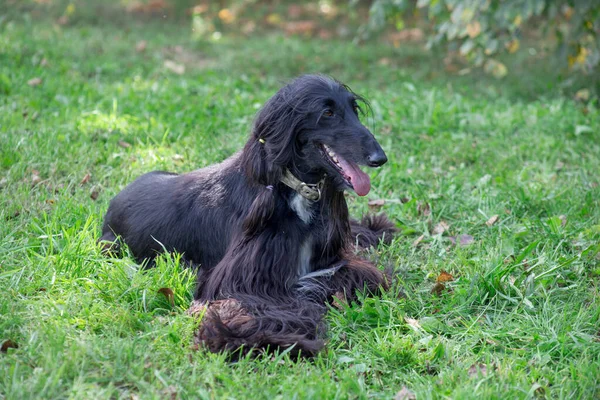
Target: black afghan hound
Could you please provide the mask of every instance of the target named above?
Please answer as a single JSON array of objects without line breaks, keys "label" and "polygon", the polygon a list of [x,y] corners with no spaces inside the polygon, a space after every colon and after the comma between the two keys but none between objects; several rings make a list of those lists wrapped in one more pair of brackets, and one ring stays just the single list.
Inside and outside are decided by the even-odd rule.
[{"label": "black afghan hound", "polygon": [[358,289],[374,293],[388,284],[382,272],[368,261],[360,258],[352,251],[354,243],[364,247],[378,244],[381,239],[390,239],[396,228],[385,216],[365,218],[361,223],[350,221],[343,191],[350,188],[362,197],[370,191],[370,177],[359,169],[359,164],[377,168],[388,160],[372,133],[359,121],[360,105],[364,100],[345,85],[325,76],[310,75],[300,77],[283,87],[264,106],[256,118],[250,138],[243,150],[219,164],[181,175],[156,171],[143,175],[127,187],[112,200],[106,215],[101,240],[107,249],[117,250],[121,239],[140,262],[152,258],[160,251],[177,251],[197,269],[198,279],[194,297],[196,306],[206,311],[196,340],[212,351],[231,350],[254,351],[262,349],[289,348],[292,354],[312,355],[323,346],[323,319],[327,303],[340,296],[352,297]]}]

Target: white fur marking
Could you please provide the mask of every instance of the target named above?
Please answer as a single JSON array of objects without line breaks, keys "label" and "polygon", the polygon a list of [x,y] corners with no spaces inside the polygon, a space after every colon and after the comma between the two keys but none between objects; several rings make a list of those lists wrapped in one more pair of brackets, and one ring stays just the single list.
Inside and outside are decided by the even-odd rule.
[{"label": "white fur marking", "polygon": [[310,273],[311,269],[310,263],[312,256],[312,237],[309,236],[302,244],[299,255],[298,266],[298,273],[299,279],[306,275]]},{"label": "white fur marking", "polygon": [[310,223],[313,217],[313,211],[311,207],[312,202],[309,200],[301,196],[300,194],[296,193],[290,202],[290,206],[296,213],[301,220],[306,224]]}]

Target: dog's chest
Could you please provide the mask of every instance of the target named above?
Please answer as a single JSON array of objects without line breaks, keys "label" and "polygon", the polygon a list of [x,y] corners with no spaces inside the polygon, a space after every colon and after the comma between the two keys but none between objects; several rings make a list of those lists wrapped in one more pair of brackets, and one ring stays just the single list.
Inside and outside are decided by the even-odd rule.
[{"label": "dog's chest", "polygon": [[[301,244],[298,259],[298,276],[301,277],[311,272],[311,263],[313,244],[313,237],[309,233],[303,240]],[[310,224],[314,217],[314,211],[312,207],[313,203],[296,193],[292,198],[290,202],[290,206],[295,213],[296,213],[300,220],[306,224]]]},{"label": "dog's chest", "polygon": [[290,201],[290,206],[298,216],[304,223],[308,224],[312,221],[314,214],[313,208],[312,207],[313,203],[309,200],[303,197],[299,194],[295,193]]}]

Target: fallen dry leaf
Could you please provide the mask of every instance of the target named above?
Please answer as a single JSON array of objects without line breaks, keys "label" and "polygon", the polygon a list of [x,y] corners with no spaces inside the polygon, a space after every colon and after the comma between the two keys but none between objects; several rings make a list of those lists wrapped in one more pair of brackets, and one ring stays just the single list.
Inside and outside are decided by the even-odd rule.
[{"label": "fallen dry leaf", "polygon": [[123,148],[130,148],[133,146],[129,143],[121,140],[119,142],[118,140],[118,145]]},{"label": "fallen dry leaf", "polygon": [[496,223],[498,221],[499,217],[498,215],[495,215],[491,217],[486,221],[486,225],[489,227],[490,227]]},{"label": "fallen dry leaf", "polygon": [[99,189],[94,187],[90,193],[90,198],[95,201],[99,196]]},{"label": "fallen dry leaf", "polygon": [[436,279],[436,282],[449,282],[454,280],[454,277],[450,274],[444,270],[443,269]]},{"label": "fallen dry leaf", "polygon": [[417,210],[418,214],[426,217],[431,215],[431,207],[429,203],[423,203],[419,202],[417,206]]},{"label": "fallen dry leaf", "polygon": [[442,234],[443,233],[449,229],[449,225],[444,221],[441,221],[433,228],[432,235]]},{"label": "fallen dry leaf", "polygon": [[8,352],[8,349],[11,348],[16,349],[19,347],[17,343],[9,339],[5,341],[1,344],[0,351],[4,353]]},{"label": "fallen dry leaf", "polygon": [[68,24],[69,20],[67,16],[63,15],[57,19],[57,23],[64,26],[64,25]]},{"label": "fallen dry leaf", "polygon": [[80,182],[80,185],[84,185],[88,183],[90,181],[91,177],[92,176],[88,173],[86,173],[86,174]]},{"label": "fallen dry leaf", "polygon": [[563,227],[565,226],[567,222],[567,218],[566,215],[560,215],[559,218],[561,221],[561,226]]},{"label": "fallen dry leaf", "polygon": [[39,172],[35,170],[33,170],[32,173],[31,181],[33,186],[35,186],[39,184],[42,180],[40,176],[39,177]]},{"label": "fallen dry leaf", "polygon": [[345,309],[348,305],[346,297],[344,293],[339,291],[333,295],[333,298],[332,305],[338,309],[341,310]]},{"label": "fallen dry leaf", "polygon": [[147,41],[143,40],[141,40],[136,44],[135,49],[138,53],[144,52],[146,50],[147,46]]},{"label": "fallen dry leaf", "polygon": [[45,58],[43,58],[40,62],[40,66],[43,67],[47,66],[48,64],[48,60]]},{"label": "fallen dry leaf", "polygon": [[37,77],[36,77],[27,81],[27,84],[32,87],[40,85],[43,82],[41,78]]},{"label": "fallen dry leaf", "polygon": [[439,282],[437,282],[433,287],[431,290],[431,292],[432,294],[441,295],[441,294],[445,289],[446,288],[444,284]]},{"label": "fallen dry leaf", "polygon": [[475,242],[473,236],[466,234],[461,235],[457,236],[459,237],[453,236],[448,237],[448,238],[452,243],[456,245],[457,244],[461,246],[466,246],[471,244]]},{"label": "fallen dry leaf", "polygon": [[168,288],[161,288],[156,292],[163,294],[167,299],[171,305],[172,306],[174,306],[174,293],[172,289]]},{"label": "fallen dry leaf", "polygon": [[420,235],[413,243],[413,247],[415,247],[419,246],[422,241],[423,241],[425,237],[424,235]]},{"label": "fallen dry leaf", "polygon": [[161,398],[165,399],[176,400],[178,395],[177,388],[174,386],[170,385],[162,390],[163,397]]},{"label": "fallen dry leaf", "polygon": [[403,387],[400,391],[395,394],[394,400],[416,400],[416,396],[414,392],[410,391],[406,386],[403,386]]},{"label": "fallen dry leaf", "polygon": [[374,199],[376,200],[372,200],[368,201],[368,206],[371,211],[379,211],[384,204],[385,204],[385,200],[383,199]]},{"label": "fallen dry leaf", "polygon": [[479,363],[478,364],[474,364],[469,368],[468,373],[470,378],[477,377],[480,373],[483,377],[487,375],[487,367],[485,364]]},{"label": "fallen dry leaf", "polygon": [[171,60],[166,60],[164,63],[164,67],[176,74],[181,75],[185,73],[185,66],[181,64],[179,64]]},{"label": "fallen dry leaf", "polygon": [[410,326],[417,330],[421,329],[421,325],[419,324],[418,320],[407,317],[405,317],[405,322]]}]

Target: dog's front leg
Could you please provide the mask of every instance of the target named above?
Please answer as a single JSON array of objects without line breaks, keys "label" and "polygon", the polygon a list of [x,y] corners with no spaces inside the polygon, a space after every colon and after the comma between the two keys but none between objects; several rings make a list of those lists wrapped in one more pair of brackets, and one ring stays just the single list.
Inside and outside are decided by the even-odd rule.
[{"label": "dog's front leg", "polygon": [[282,234],[272,227],[253,237],[244,237],[232,244],[221,261],[211,270],[205,272],[205,276],[198,280],[199,286],[194,299],[211,300],[236,297],[236,294],[260,296],[266,298],[274,298],[290,294],[291,288],[297,276],[299,253],[297,244],[300,239],[289,234]]},{"label": "dog's front leg", "polygon": [[302,297],[308,298],[317,302],[325,302],[334,300],[334,297],[344,297],[350,300],[355,299],[357,291],[364,291],[369,294],[375,295],[389,287],[388,280],[383,272],[370,262],[355,256],[350,256],[331,264],[330,267],[321,269],[304,276],[298,281],[296,288]]}]

